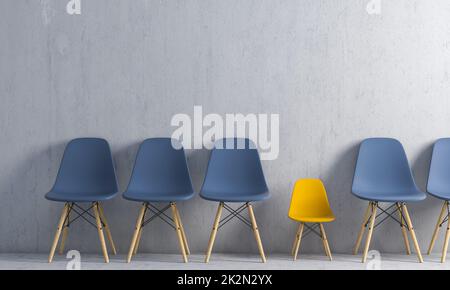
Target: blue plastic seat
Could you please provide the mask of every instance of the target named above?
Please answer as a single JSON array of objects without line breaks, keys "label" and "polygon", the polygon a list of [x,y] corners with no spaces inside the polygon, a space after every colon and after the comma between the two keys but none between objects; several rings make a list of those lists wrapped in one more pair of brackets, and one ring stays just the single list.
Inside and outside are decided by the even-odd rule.
[{"label": "blue plastic seat", "polygon": [[[218,208],[206,254],[205,263],[209,262],[217,231],[221,227],[235,217],[253,229],[262,261],[266,263],[266,259],[251,203],[252,202],[267,200],[270,196],[263,172],[258,152],[254,143],[248,139],[240,138],[229,138],[217,141],[214,148],[211,153],[204,182],[200,193],[201,197],[207,200],[220,202]],[[246,203],[238,208],[234,209],[225,203]],[[244,209],[248,209],[250,221],[240,214]],[[221,220],[221,214],[223,209],[227,210],[229,214]]]},{"label": "blue plastic seat", "polygon": [[428,180],[427,189],[428,193],[439,199],[450,201],[450,138],[445,138],[437,140],[433,147],[433,151]]},{"label": "blue plastic seat", "polygon": [[428,254],[431,254],[440,229],[447,220],[447,232],[445,236],[444,245],[442,251],[441,261],[443,264],[446,260],[447,251],[450,235],[450,190],[450,138],[444,138],[436,141],[433,147],[433,152],[430,167],[427,188],[428,193],[433,196],[444,201],[428,250]]},{"label": "blue plastic seat", "polygon": [[360,146],[358,158],[356,165],[352,189],[353,194],[359,198],[370,201],[387,202],[411,202],[424,200],[427,195],[417,187],[413,178],[404,149],[400,142],[394,139],[386,138],[371,138],[363,141]]},{"label": "blue plastic seat", "polygon": [[178,141],[167,138],[154,138],[145,140],[140,147],[136,159],[133,171],[127,190],[124,192],[123,197],[128,200],[144,202],[165,202],[184,201],[193,197],[195,193],[193,189],[184,151],[183,149],[175,149],[172,144],[180,146]]},{"label": "blue plastic seat", "polygon": [[[234,138],[233,142],[223,138],[216,142],[216,146],[212,151],[208,165],[206,176],[200,193],[201,197],[207,200],[222,202],[243,202],[262,201],[268,199],[270,196],[266,183],[257,149],[253,149],[256,147],[249,139],[242,139]],[[238,141],[245,145],[245,149],[226,149],[228,144],[235,144],[233,148],[238,148]],[[226,148],[224,149],[216,149],[218,148]]]},{"label": "blue plastic seat", "polygon": [[[403,147],[399,141],[389,138],[371,138],[363,141],[360,146],[355,171],[352,188],[352,193],[357,197],[369,201],[369,205],[366,211],[356,243],[354,254],[357,254],[366,228],[368,228],[367,238],[363,254],[362,262],[366,261],[374,228],[378,226],[388,219],[395,221],[400,225],[405,243],[407,254],[411,253],[407,232],[409,232],[414,243],[419,262],[423,262],[423,260],[412,223],[406,206],[406,202],[414,202],[424,200],[427,196],[416,185]],[[388,208],[384,209],[379,205],[380,202],[393,203]],[[383,215],[387,215],[378,223],[375,223],[376,219]],[[381,213],[377,215],[377,209],[381,209]]]},{"label": "blue plastic seat", "polygon": [[[62,237],[60,245],[60,255],[63,251],[69,228],[73,222],[77,221],[81,217],[92,225],[97,228],[105,261],[107,264],[109,261],[109,257],[105,242],[105,238],[103,232],[105,230],[113,253],[116,254],[116,249],[114,244],[109,226],[106,220],[103,208],[100,202],[111,199],[118,193],[118,187],[110,147],[106,140],[98,138],[81,138],[70,141],[66,147],[53,188],[44,196],[49,200],[65,203],[58,225],[50,252],[48,261],[52,262],[58,242],[62,232]],[[90,207],[85,209],[77,203],[93,203]],[[93,209],[94,216],[88,212]],[[90,218],[95,220],[93,222],[88,219]],[[71,218],[71,214],[76,216]]]},{"label": "blue plastic seat", "polygon": [[[190,253],[186,236],[176,202],[181,201],[186,201],[194,196],[194,192],[187,164],[185,153],[179,141],[169,138],[152,138],[144,141],[140,147],[136,159],[132,175],[127,189],[122,196],[126,199],[133,201],[143,202],[136,224],[129,251],[126,262],[130,262],[133,255],[137,253],[144,226],[157,217],[162,219],[176,230],[179,240],[181,253],[183,257],[184,263],[188,261],[187,257]],[[161,209],[151,203],[165,202],[170,204]],[[171,207],[173,216],[174,217],[170,217],[164,213]],[[153,216],[146,220],[146,212],[153,212]]]},{"label": "blue plastic seat", "polygon": [[109,200],[117,194],[118,188],[113,162],[109,145],[106,140],[98,138],[80,138],[70,141],[66,147],[55,183],[53,187],[45,197],[49,200],[61,202],[92,202]]}]

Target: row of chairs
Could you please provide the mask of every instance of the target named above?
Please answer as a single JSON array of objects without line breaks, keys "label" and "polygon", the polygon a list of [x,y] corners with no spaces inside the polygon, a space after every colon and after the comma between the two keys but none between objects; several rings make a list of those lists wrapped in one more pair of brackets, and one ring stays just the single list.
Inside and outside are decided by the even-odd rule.
[{"label": "row of chairs", "polygon": [[[423,260],[406,203],[425,200],[426,196],[416,185],[403,147],[398,140],[387,138],[371,138],[363,141],[360,145],[351,192],[357,197],[369,202],[354,249],[354,255],[358,253],[363,237],[367,229],[367,236],[362,258],[362,262],[366,261],[374,229],[389,218],[400,224],[407,254],[411,254],[408,232],[411,236],[419,261]],[[60,239],[60,253],[64,252],[64,247],[70,225],[81,217],[97,228],[105,261],[110,262],[103,232],[104,229],[113,253],[117,253],[101,203],[114,197],[118,190],[110,149],[106,139],[82,138],[73,140],[67,145],[55,183],[51,191],[46,195],[47,199],[65,203],[49,256],[51,262]],[[136,224],[127,258],[127,263],[137,253],[144,225],[159,217],[176,230],[184,262],[188,262],[189,248],[185,232],[177,206],[177,202],[185,201],[195,196],[184,151],[178,141],[168,138],[154,138],[143,141],[139,149],[129,184],[123,195],[125,199],[142,203]],[[200,195],[204,199],[219,203],[206,254],[205,262],[209,261],[218,229],[236,217],[253,230],[262,261],[266,260],[251,202],[266,200],[270,197],[258,154],[253,143],[247,139],[232,138],[219,140],[212,151]],[[335,217],[329,203],[325,187],[319,179],[300,179],[294,185],[288,216],[299,224],[292,250],[293,259],[297,258],[302,238],[311,233],[318,235],[322,240],[326,256],[332,261],[332,256],[323,224],[334,221]],[[427,254],[432,251],[440,228],[448,221],[441,262],[445,262],[450,234],[450,139],[440,139],[435,143],[430,168],[427,190],[430,194],[444,201]],[[79,203],[92,203],[89,208],[83,209]],[[247,208],[250,220],[240,214]],[[164,208],[158,208],[154,203],[168,203]],[[242,205],[235,209],[228,204],[237,203]],[[391,203],[384,210],[379,203]],[[168,209],[172,209],[172,217],[165,213]],[[222,210],[228,211],[228,215],[222,218]]]},{"label": "row of chairs", "polygon": [[[402,144],[397,140],[389,138],[371,138],[363,141],[360,146],[353,181],[352,192],[356,197],[369,202],[357,239],[353,254],[358,254],[363,237],[367,230],[366,242],[363,251],[362,263],[366,262],[374,229],[390,218],[400,225],[407,254],[411,255],[411,248],[408,233],[409,232],[420,263],[422,263],[423,259],[406,203],[423,201],[427,195],[419,189],[415,182]],[[335,219],[329,205],[325,189],[320,180],[300,180],[295,184],[289,216],[300,223],[292,251],[295,260],[297,255],[304,227],[308,228],[309,232],[315,233],[323,239],[325,252],[331,259],[331,254],[324,229],[322,223],[330,222]],[[427,185],[427,192],[431,195],[444,201],[430,242],[427,253],[431,254],[440,229],[447,221],[447,228],[442,251],[441,262],[445,263],[450,234],[450,138],[440,139],[434,144]],[[307,226],[308,222],[320,227],[320,233],[316,232],[313,227]],[[386,208],[382,208],[379,203],[386,203],[391,204]]]},{"label": "row of chairs", "polygon": [[[54,186],[45,197],[50,200],[65,203],[47,261],[52,262],[59,240],[61,239],[59,253],[63,253],[70,225],[81,217],[97,229],[105,262],[110,262],[104,235],[104,230],[113,253],[116,254],[116,248],[101,203],[114,197],[119,192],[110,148],[107,140],[95,138],[81,138],[70,141],[66,148]],[[130,181],[123,197],[128,200],[142,203],[138,216],[127,258],[127,263],[137,253],[144,226],[159,217],[176,230],[183,259],[187,263],[190,252],[186,235],[177,206],[177,202],[187,201],[194,196],[194,192],[184,150],[178,141],[168,138],[152,138],[144,141],[139,148]],[[231,138],[217,141],[211,154],[206,175],[199,195],[204,199],[219,203],[208,246],[205,262],[209,261],[218,229],[234,218],[237,218],[253,230],[262,260],[266,260],[253,209],[252,202],[265,200],[270,197],[258,153],[254,144],[248,139]],[[88,209],[83,208],[79,203],[92,203]],[[241,214],[246,208],[248,211],[250,220]],[[162,208],[158,208],[154,203],[168,203]],[[244,204],[235,209],[228,203]],[[221,219],[223,209],[230,213]],[[165,214],[170,208],[173,216]]]},{"label": "row of chairs", "polygon": [[[411,249],[408,234],[410,234],[419,262],[423,263],[423,259],[406,203],[423,201],[427,195],[419,189],[415,182],[402,144],[397,140],[389,138],[371,138],[363,141],[360,146],[352,187],[352,191],[355,196],[369,202],[354,249],[354,254],[357,254],[364,234],[367,228],[367,234],[362,261],[365,263],[374,229],[388,219],[393,220],[399,224],[401,228],[407,255],[411,254]],[[434,144],[427,185],[427,193],[443,201],[443,206],[440,214],[429,245],[428,254],[432,252],[440,228],[447,222],[447,230],[442,251],[441,262],[445,263],[450,234],[450,223],[449,219],[450,211],[449,203],[450,197],[450,138],[440,139]],[[386,208],[382,208],[379,203],[387,203],[391,205]],[[375,222],[382,217],[381,221]],[[378,209],[382,212],[377,213]]]}]

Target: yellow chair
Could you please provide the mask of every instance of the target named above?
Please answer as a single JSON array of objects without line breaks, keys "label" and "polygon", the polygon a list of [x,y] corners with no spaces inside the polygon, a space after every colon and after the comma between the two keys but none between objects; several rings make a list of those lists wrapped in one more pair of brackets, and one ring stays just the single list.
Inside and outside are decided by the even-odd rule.
[{"label": "yellow chair", "polygon": [[[296,182],[293,190],[288,217],[300,223],[292,250],[292,254],[295,261],[300,247],[301,239],[311,233],[318,235],[322,239],[325,252],[331,262],[332,258],[331,252],[323,225],[323,223],[331,222],[335,220],[335,218],[329,204],[325,188],[321,180],[317,179],[301,179]],[[318,226],[320,229],[320,233],[315,230]],[[305,227],[307,228],[304,234],[303,230]],[[314,224],[311,227],[308,223]]]}]

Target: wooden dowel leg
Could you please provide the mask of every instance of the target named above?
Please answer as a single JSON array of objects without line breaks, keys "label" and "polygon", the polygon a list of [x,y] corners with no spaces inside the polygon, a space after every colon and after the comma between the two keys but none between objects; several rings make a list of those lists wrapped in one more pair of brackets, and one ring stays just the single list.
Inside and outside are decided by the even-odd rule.
[{"label": "wooden dowel leg", "polygon": [[332,256],[331,252],[327,238],[325,231],[325,230],[322,223],[319,223],[323,242],[325,251],[331,262],[332,260]]},{"label": "wooden dowel leg", "polygon": [[442,220],[444,216],[445,212],[448,207],[448,201],[445,201],[443,205],[439,216],[436,225],[431,241],[428,249],[427,254],[430,255],[434,247],[437,236],[441,227]]},{"label": "wooden dowel leg", "polygon": [[105,263],[109,263],[109,259],[108,252],[106,246],[105,239],[103,231],[103,226],[101,220],[99,210],[99,206],[97,201],[93,206],[94,213],[95,215],[98,232],[101,246],[105,262]]},{"label": "wooden dowel leg", "polygon": [[364,217],[363,221],[361,225],[360,231],[358,235],[357,239],[353,253],[355,255],[357,255],[359,250],[360,245],[365,231],[367,222],[370,217],[371,209],[371,205],[369,202],[369,204],[364,215]]},{"label": "wooden dowel leg", "polygon": [[68,234],[70,218],[71,208],[72,210],[72,205],[69,205],[62,232],[61,242],[60,244],[59,253],[61,256],[64,252],[66,242]]},{"label": "wooden dowel leg", "polygon": [[291,253],[292,256],[294,256],[295,251],[297,243],[298,243],[298,233],[300,229],[301,223],[300,223],[297,229],[295,236],[294,242],[292,246]]},{"label": "wooden dowel leg", "polygon": [[175,204],[175,208],[177,217],[180,227],[183,240],[185,250],[187,255],[190,255],[190,250],[188,244],[187,238],[185,232],[183,224],[181,220],[180,214],[178,209],[176,205]]},{"label": "wooden dowel leg", "polygon": [[99,202],[98,204],[98,208],[101,220],[103,222],[104,228],[106,232],[107,237],[113,253],[115,256],[117,253],[116,248],[114,243],[110,229],[110,228],[106,219],[102,205]]},{"label": "wooden dowel leg", "polygon": [[142,226],[139,230],[138,237],[136,241],[136,243],[133,251],[133,255],[136,255],[138,252],[138,250],[142,236],[142,234],[144,229]]},{"label": "wooden dowel leg", "polygon": [[377,208],[377,207],[376,203],[372,202],[370,203],[371,211],[371,217],[368,232],[367,236],[364,250],[362,260],[363,263],[365,263],[367,259],[367,255],[369,250],[370,245],[375,223]]},{"label": "wooden dowel leg", "polygon": [[248,208],[251,221],[255,237],[258,247],[261,258],[263,263],[267,262],[266,261],[266,259],[263,247],[260,236],[258,228],[254,214],[252,206],[249,202],[248,204]]},{"label": "wooden dowel leg", "polygon": [[299,234],[301,226],[301,223],[299,223],[295,236],[294,242],[291,250],[291,255],[294,256],[296,247],[299,239]]},{"label": "wooden dowel leg", "polygon": [[303,231],[304,227],[304,223],[300,223],[299,226],[296,236],[296,237],[293,248],[294,249],[293,254],[293,260],[295,261],[297,259],[298,253],[300,247]]},{"label": "wooden dowel leg", "polygon": [[136,244],[137,239],[142,226],[143,218],[147,208],[147,203],[144,203],[141,208],[136,222],[135,229],[132,239],[130,247],[127,258],[127,263],[130,263]]},{"label": "wooden dowel leg", "polygon": [[185,248],[182,234],[181,229],[178,218],[177,217],[177,212],[175,203],[171,203],[171,206],[173,215],[174,223],[175,221],[176,232],[179,240],[180,248],[183,258],[184,262],[187,263],[188,261]]},{"label": "wooden dowel leg", "polygon": [[405,204],[403,202],[402,206],[403,212],[405,216],[405,217],[413,243],[420,263],[423,263],[423,260],[419,245],[415,233],[410,217],[409,213]]},{"label": "wooden dowel leg", "polygon": [[[137,239],[134,247],[133,254],[134,255],[135,255],[139,252],[138,251],[142,237],[143,231],[144,231],[144,227],[142,225],[139,229],[139,231]],[[145,219],[147,211],[147,207],[146,207],[143,215],[141,224],[145,222]]]},{"label": "wooden dowel leg", "polygon": [[397,203],[396,206],[397,206],[397,210],[400,220],[401,224],[401,228],[404,241],[407,255],[410,255],[411,253],[410,245],[406,227],[405,228],[404,221],[404,220],[401,208],[401,204]]},{"label": "wooden dowel leg", "polygon": [[442,254],[441,261],[441,263],[445,263],[446,259],[447,252],[448,248],[448,246],[450,235],[450,219],[447,223],[447,228],[445,237],[444,242]]},{"label": "wooden dowel leg", "polygon": [[224,203],[220,202],[218,208],[214,222],[209,241],[205,259],[205,263],[208,263],[210,258],[213,247],[217,232],[223,208],[223,204]]},{"label": "wooden dowel leg", "polygon": [[55,252],[61,233],[63,227],[65,222],[69,206],[67,203],[66,203],[62,211],[60,219],[58,225],[57,230],[54,237],[53,244],[52,244],[48,259],[48,262],[51,263],[53,259]]}]

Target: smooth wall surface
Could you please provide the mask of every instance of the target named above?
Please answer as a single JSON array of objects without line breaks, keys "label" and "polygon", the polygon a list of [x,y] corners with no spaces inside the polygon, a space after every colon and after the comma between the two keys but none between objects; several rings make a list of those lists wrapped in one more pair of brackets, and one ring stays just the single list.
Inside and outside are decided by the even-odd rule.
[{"label": "smooth wall surface", "polygon": [[[301,177],[318,177],[324,180],[337,221],[326,227],[332,251],[348,254],[352,249],[366,204],[350,195],[351,184],[358,143],[366,137],[380,136],[395,137],[403,142],[419,186],[425,188],[432,143],[437,138],[450,136],[449,70],[450,66],[450,2],[446,0],[382,0],[381,15],[369,15],[366,11],[367,0],[128,0],[82,0],[82,15],[69,16],[65,11],[66,0],[2,0],[0,6],[0,252],[48,252],[62,205],[44,200],[44,196],[53,184],[65,144],[74,137],[97,136],[107,138],[112,146],[121,190],[126,187],[138,145],[145,138],[171,135],[170,119],[177,113],[193,114],[193,105],[202,105],[205,113],[280,113],[280,154],[277,160],[262,163],[273,197],[270,201],[255,205],[255,211],[266,252],[290,252],[297,225],[286,217],[294,180]],[[204,252],[217,205],[196,198],[179,206],[193,252]],[[127,252],[139,205],[118,197],[104,205],[119,252]],[[252,232],[237,221],[226,225],[218,235],[214,252],[258,252]],[[426,251],[440,208],[440,202],[430,198],[425,202],[409,206],[422,251]],[[146,252],[179,252],[175,232],[160,221],[145,228],[141,249]],[[100,253],[97,231],[86,224],[74,224],[69,235],[68,248]],[[390,252],[404,252],[400,226],[390,223],[376,229],[372,248]],[[189,151],[189,163],[196,190],[200,188],[208,158],[207,150]],[[302,243],[302,252],[322,252],[322,242],[311,236]]]}]

